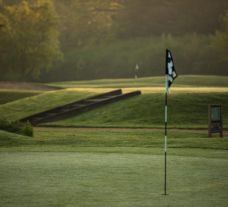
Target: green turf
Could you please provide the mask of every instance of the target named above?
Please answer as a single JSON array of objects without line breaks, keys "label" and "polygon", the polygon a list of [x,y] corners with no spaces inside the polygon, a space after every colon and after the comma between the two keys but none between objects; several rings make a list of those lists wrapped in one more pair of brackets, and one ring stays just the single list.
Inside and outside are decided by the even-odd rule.
[{"label": "green turf", "polygon": [[59,106],[72,102],[76,101],[83,98],[87,97],[92,94],[91,93],[85,92],[77,92],[69,90],[60,90],[56,91],[46,92],[36,96],[29,97],[11,102],[0,106],[0,113],[1,118],[6,118],[10,120],[15,120],[20,119],[27,116],[40,112]]},{"label": "green turf", "polygon": [[[159,92],[155,93],[146,93],[141,96],[109,105],[75,117],[47,124],[65,126],[85,126],[100,127],[98,126],[113,127],[163,127],[164,117],[164,94]],[[210,88],[206,88],[206,93],[197,93],[197,87],[195,93],[171,92],[169,99],[169,127],[174,128],[207,128],[207,118],[208,104],[219,103],[223,105],[224,128],[228,126],[228,93],[210,92]],[[45,110],[81,99],[93,94],[93,93],[85,91],[62,90],[45,93],[11,102],[0,106],[0,111],[1,117],[13,120],[19,119]],[[209,81],[212,85],[212,80]]]},{"label": "green turf", "polygon": [[0,173],[1,193],[0,205],[5,207],[12,206],[77,206],[81,207],[120,206],[126,207],[153,206],[171,206],[175,207],[180,206],[189,206],[212,207],[216,206],[227,207],[228,176],[227,159],[210,159],[198,157],[186,157],[183,155],[169,157],[169,177],[168,190],[169,194],[166,198],[162,195],[163,179],[163,157],[158,155],[126,154],[76,153],[1,153],[0,161],[1,169]]},{"label": "green turf", "polygon": [[[157,77],[153,77],[134,79],[107,79],[84,81],[73,81],[63,82],[51,83],[47,85],[62,87],[68,88],[71,87],[104,87],[118,88],[119,86],[120,88],[127,87],[141,87],[160,86],[164,86],[165,77],[158,76]],[[214,76],[192,75],[180,75],[175,81],[175,86],[184,87],[190,87],[188,86],[197,87],[228,87],[228,77],[226,76]]]},{"label": "green turf", "polygon": [[[76,117],[71,118],[52,123],[48,125],[73,126],[119,126],[124,127],[128,126],[135,127],[163,127],[164,123],[164,94],[146,94],[126,100],[112,104],[106,106],[81,115]],[[168,117],[169,127],[176,128],[206,128],[208,120],[208,104],[219,103],[223,105],[224,126],[228,128],[228,93],[211,93],[191,93],[187,94],[181,93],[172,93],[169,97],[169,102]]]},{"label": "green turf", "polygon": [[[111,147],[115,148],[120,147],[125,147],[160,148],[163,144],[163,130],[145,129],[92,129],[62,128],[35,128],[35,137],[31,138],[0,131],[0,146],[6,149],[20,147],[25,147],[33,149],[38,149],[38,151],[48,149],[49,147],[53,148],[57,147],[64,150],[69,148],[70,151],[72,147],[86,148],[88,151],[92,147],[99,147],[103,148],[107,147]],[[215,138],[211,139],[207,138],[207,130],[169,130],[169,148],[188,148],[211,149],[224,149],[228,150],[228,140]]]},{"label": "green turf", "polygon": [[[209,207],[226,207],[228,202],[228,135],[226,130],[224,138],[220,138],[214,134],[212,139],[207,137],[207,130],[169,129],[168,134],[168,196],[163,197],[163,166],[164,162],[163,151],[163,128],[163,110],[164,94],[158,93],[150,93],[101,108],[82,115],[77,118],[69,119],[54,124],[71,125],[123,127],[120,128],[35,128],[33,138],[0,131],[0,206],[8,207],[17,206],[23,207],[58,206],[101,207],[99,206],[142,207],[152,206],[159,207],[188,207],[192,206]],[[207,124],[207,103],[222,103],[225,127],[228,123],[228,93],[211,93],[210,88],[215,87],[228,87],[227,77],[204,76],[184,76],[177,79],[177,87],[186,87],[190,86],[196,89],[194,93],[172,92],[169,98],[169,128],[195,128],[199,127],[206,128]],[[13,120],[86,97],[92,94],[87,92],[76,92],[72,90],[62,90],[53,92],[49,92],[8,103],[0,106],[1,117],[6,117]],[[163,79],[158,77],[156,82],[153,78],[134,80],[104,80],[81,83],[60,83],[75,87],[111,87],[150,86],[163,86]],[[197,93],[196,86],[207,86],[206,93]],[[153,127],[149,129],[123,128],[127,127]]]},{"label": "green turf", "polygon": [[[218,103],[223,104],[224,118],[224,124],[227,128],[228,118],[228,92],[217,92],[215,91],[211,92],[211,89],[216,86],[226,86],[228,77],[214,76],[180,76],[175,83],[180,88],[185,88],[190,86],[190,88],[194,89],[194,92],[186,94],[186,91],[173,91],[169,97],[169,126],[173,128],[203,128],[207,127],[207,105],[213,103]],[[65,126],[114,126],[152,127],[163,127],[164,99],[164,94],[160,92],[152,93],[143,94],[142,96],[119,102],[93,111],[74,118],[73,118],[50,124]],[[135,87],[141,84],[145,86],[152,86],[163,82],[165,78],[159,77],[154,77],[135,80],[128,79],[116,80],[105,80],[70,82],[66,82],[67,86],[78,87],[85,87],[80,91],[67,89],[63,90],[48,92],[35,96],[22,99],[0,106],[0,116],[5,118],[14,120],[23,118],[30,115],[58,106],[84,98],[95,93],[102,93],[95,87],[101,87],[105,86],[114,88],[122,84],[126,87],[134,86]],[[196,86],[209,86],[204,88],[204,93],[197,91],[198,87]],[[86,86],[95,88],[93,92],[86,91]],[[102,90],[111,90],[107,88],[102,88]]]},{"label": "green turf", "polygon": [[[108,206],[155,206],[159,207],[168,206],[172,207],[181,206],[212,206],[226,206],[228,201],[227,195],[228,189],[228,148],[227,135],[222,139],[217,137],[211,138],[206,137],[206,131],[170,130],[168,166],[168,197],[163,197],[163,152],[162,148],[163,136],[162,130],[122,129],[97,129],[35,128],[35,138],[29,138],[0,131],[0,181],[1,185],[0,200],[0,206],[29,206],[33,207],[44,206],[77,206],[81,207]],[[1,141],[6,137],[4,142]]]},{"label": "green turf", "polygon": [[12,90],[14,91],[5,90],[4,91],[0,91],[0,104],[3,104],[13,101],[27,97],[34,96],[34,95],[38,95],[39,93],[40,92],[31,91],[33,92],[27,91],[20,91]]}]

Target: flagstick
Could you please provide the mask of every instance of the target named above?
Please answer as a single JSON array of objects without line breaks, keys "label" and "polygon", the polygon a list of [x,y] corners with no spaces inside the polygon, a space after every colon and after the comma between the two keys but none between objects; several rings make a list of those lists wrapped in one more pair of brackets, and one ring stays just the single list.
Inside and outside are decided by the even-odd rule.
[{"label": "flagstick", "polygon": [[164,160],[165,158],[164,163],[164,195],[167,195],[167,119],[168,103],[168,93],[166,89],[165,98],[165,130],[164,145]]},{"label": "flagstick", "polygon": [[165,89],[166,87],[165,96],[165,124],[164,129],[165,127],[164,148],[164,159],[165,157],[164,164],[164,195],[167,195],[167,150],[168,146],[167,141],[167,136],[168,132],[167,128],[168,120],[167,121],[168,115],[168,97],[169,89],[171,85],[177,76],[174,65],[172,57],[170,50],[166,49],[166,64],[165,68],[166,80]]}]

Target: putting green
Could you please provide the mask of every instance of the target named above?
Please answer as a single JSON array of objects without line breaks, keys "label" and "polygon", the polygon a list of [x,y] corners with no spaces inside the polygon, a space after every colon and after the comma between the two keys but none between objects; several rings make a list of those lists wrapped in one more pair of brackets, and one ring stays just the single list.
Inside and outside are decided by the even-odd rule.
[{"label": "putting green", "polygon": [[[109,153],[63,152],[10,152],[12,153],[1,152],[0,157],[0,172],[1,194],[0,205],[5,207],[12,206],[81,206],[85,207],[96,206],[116,206],[121,207],[158,206],[198,206],[202,207],[227,206],[228,200],[227,194],[228,190],[228,160],[222,157],[227,154],[226,150],[209,150],[191,149],[181,150],[175,149],[176,156],[170,155],[168,159],[168,196],[163,196],[163,156],[154,154]],[[191,156],[184,156],[184,151],[191,152]],[[206,152],[207,157],[202,157],[198,155]],[[218,158],[212,158],[216,152]]]}]

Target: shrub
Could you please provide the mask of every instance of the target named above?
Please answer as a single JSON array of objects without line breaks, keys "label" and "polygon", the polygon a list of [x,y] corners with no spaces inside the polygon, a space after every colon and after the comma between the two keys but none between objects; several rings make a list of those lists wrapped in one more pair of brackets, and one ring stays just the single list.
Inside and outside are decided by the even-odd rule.
[{"label": "shrub", "polygon": [[29,123],[25,123],[17,121],[11,121],[4,119],[0,119],[0,129],[10,132],[11,132],[23,135],[32,137],[33,135],[33,129],[31,124]]},{"label": "shrub", "polygon": [[27,123],[22,124],[20,132],[21,132],[21,134],[28,136],[33,137],[33,127],[32,126],[29,122]]}]

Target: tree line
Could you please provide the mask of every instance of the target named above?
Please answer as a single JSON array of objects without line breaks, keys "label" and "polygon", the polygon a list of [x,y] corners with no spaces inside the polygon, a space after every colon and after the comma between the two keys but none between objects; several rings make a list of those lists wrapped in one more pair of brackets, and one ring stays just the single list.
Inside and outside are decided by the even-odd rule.
[{"label": "tree line", "polygon": [[140,76],[162,75],[164,64],[164,51],[167,46],[172,50],[175,56],[176,64],[181,74],[207,74],[228,75],[226,68],[228,64],[227,54],[228,44],[228,4],[226,0],[181,0],[90,0],[0,0],[0,64],[1,80],[34,80],[41,81],[74,80],[104,78],[134,77],[136,63],[140,66],[139,72]]}]

